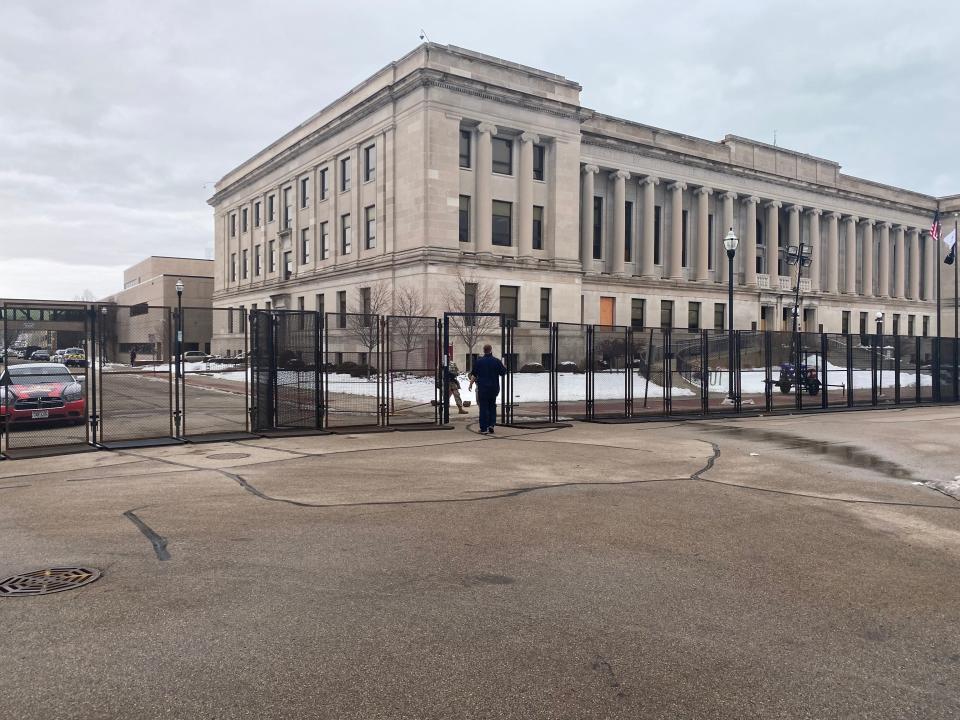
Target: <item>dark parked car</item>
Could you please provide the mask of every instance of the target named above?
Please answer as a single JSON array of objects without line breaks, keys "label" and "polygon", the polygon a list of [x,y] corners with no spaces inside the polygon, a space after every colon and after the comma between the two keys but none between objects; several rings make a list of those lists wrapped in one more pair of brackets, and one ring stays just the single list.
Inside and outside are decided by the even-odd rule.
[{"label": "dark parked car", "polygon": [[44,350],[35,350],[30,356],[30,360],[37,362],[50,362],[50,355],[48,351]]}]

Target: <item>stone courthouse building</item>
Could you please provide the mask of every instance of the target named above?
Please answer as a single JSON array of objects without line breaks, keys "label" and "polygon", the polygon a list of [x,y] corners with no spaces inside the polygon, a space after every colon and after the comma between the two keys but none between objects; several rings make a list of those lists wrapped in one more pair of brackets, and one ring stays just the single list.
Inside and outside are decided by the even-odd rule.
[{"label": "stone courthouse building", "polygon": [[503,311],[522,320],[724,329],[727,294],[727,261],[722,239],[731,226],[741,240],[735,261],[735,326],[739,329],[789,329],[795,282],[780,250],[802,242],[812,246],[812,264],[801,280],[803,329],[833,332],[873,332],[876,313],[884,313],[885,333],[935,334],[933,273],[939,264],[928,231],[937,206],[946,214],[960,207],[960,197],[939,198],[845,175],[837,162],[735,136],[713,142],[602,114],[580,105],[580,85],[561,76],[456,47],[426,43],[392,63],[223,177],[210,201],[215,211],[215,307],[359,311],[372,286],[409,287],[423,294],[434,312],[462,309],[441,302],[466,279],[489,284]]}]

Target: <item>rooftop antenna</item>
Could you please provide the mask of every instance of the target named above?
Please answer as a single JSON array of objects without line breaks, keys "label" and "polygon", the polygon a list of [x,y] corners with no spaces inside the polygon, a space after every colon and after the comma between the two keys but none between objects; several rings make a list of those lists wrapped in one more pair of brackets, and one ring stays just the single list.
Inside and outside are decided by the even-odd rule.
[{"label": "rooftop antenna", "polygon": [[421,27],[419,35],[419,39],[422,41],[431,42],[424,29],[422,28]]}]

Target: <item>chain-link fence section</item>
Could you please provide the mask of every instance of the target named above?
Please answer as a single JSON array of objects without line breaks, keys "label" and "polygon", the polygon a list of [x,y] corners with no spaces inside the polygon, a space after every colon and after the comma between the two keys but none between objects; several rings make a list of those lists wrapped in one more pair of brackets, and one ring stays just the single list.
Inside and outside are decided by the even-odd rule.
[{"label": "chain-link fence section", "polygon": [[[441,410],[442,380],[440,368],[440,348],[439,325],[436,317],[390,316],[383,320],[384,336],[384,359],[385,421],[387,425],[413,425],[436,424]],[[454,366],[450,370],[457,379],[452,385],[449,401],[457,399],[460,389],[466,382],[466,375],[461,374],[458,367]]]},{"label": "chain-link fence section", "polygon": [[378,315],[363,314],[331,313],[326,316],[323,347],[323,362],[325,382],[323,399],[325,428],[364,426],[376,426],[380,424],[385,400],[382,341],[382,323]]}]

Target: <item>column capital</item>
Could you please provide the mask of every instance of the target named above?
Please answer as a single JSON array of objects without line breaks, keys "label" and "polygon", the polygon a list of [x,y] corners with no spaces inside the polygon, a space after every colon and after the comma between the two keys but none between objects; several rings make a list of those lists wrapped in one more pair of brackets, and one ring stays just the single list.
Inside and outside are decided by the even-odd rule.
[{"label": "column capital", "polygon": [[800,205],[795,204],[789,206],[788,211],[791,213],[799,213],[803,212],[804,208]]},{"label": "column capital", "polygon": [[844,218],[845,222],[852,223],[855,225],[859,223],[860,219],[858,216],[850,215],[849,215]]},{"label": "column capital", "polygon": [[905,226],[906,231],[911,235],[914,236],[919,236],[921,232],[920,228]]},{"label": "column capital", "polygon": [[782,208],[782,202],[775,200],[771,200],[764,203],[765,208],[771,208],[778,209]]},{"label": "column capital", "polygon": [[498,132],[498,128],[494,124],[486,122],[481,122],[477,127],[477,131],[482,134],[484,133],[495,134]]},{"label": "column capital", "polygon": [[608,175],[611,180],[616,180],[620,179],[625,180],[630,180],[630,172],[623,170],[615,170]]},{"label": "column capital", "polygon": [[730,191],[724,191],[721,197],[725,200],[736,201],[738,198],[738,193]]},{"label": "column capital", "polygon": [[893,226],[891,222],[885,221],[877,221],[876,224],[878,228],[883,229],[890,230]]},{"label": "column capital", "polygon": [[672,183],[667,188],[672,191],[679,191],[681,192],[687,189],[687,184],[681,181],[677,181]]},{"label": "column capital", "polygon": [[714,192],[712,188],[706,186],[702,186],[693,191],[697,195],[704,195],[709,197]]},{"label": "column capital", "polygon": [[649,175],[640,181],[641,186],[642,185],[648,184],[654,186],[660,183],[660,178],[655,176]]},{"label": "column capital", "polygon": [[599,168],[595,165],[587,164],[582,169],[585,174],[596,174],[599,172]]},{"label": "column capital", "polygon": [[904,233],[908,232],[910,228],[906,225],[901,223],[899,224],[895,224],[894,227],[895,232],[900,232]]},{"label": "column capital", "polygon": [[746,198],[746,202],[750,204],[756,205],[760,203],[760,198],[756,196],[750,196]]},{"label": "column capital", "polygon": [[867,218],[863,219],[860,219],[859,222],[863,224],[866,227],[870,227],[872,228],[876,223],[877,222],[873,219]]},{"label": "column capital", "polygon": [[842,213],[833,211],[828,214],[828,218],[829,218],[836,221],[840,221],[842,218]]},{"label": "column capital", "polygon": [[804,211],[811,216],[820,216],[823,214],[823,210],[818,208],[808,208]]},{"label": "column capital", "polygon": [[536,144],[540,142],[540,138],[537,134],[529,132],[523,132],[519,137],[522,142],[527,143],[527,142]]}]

